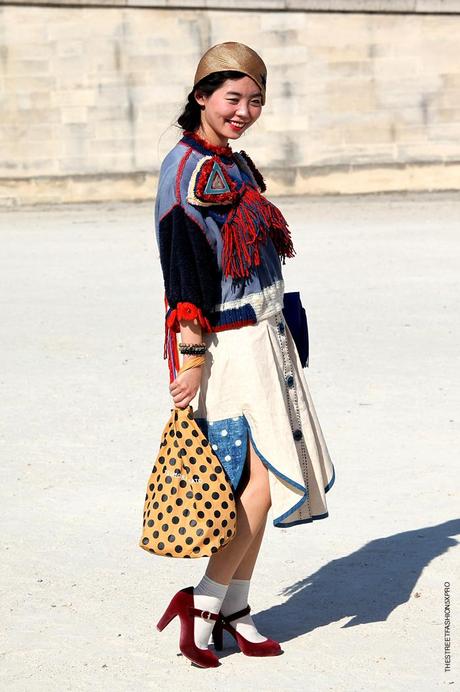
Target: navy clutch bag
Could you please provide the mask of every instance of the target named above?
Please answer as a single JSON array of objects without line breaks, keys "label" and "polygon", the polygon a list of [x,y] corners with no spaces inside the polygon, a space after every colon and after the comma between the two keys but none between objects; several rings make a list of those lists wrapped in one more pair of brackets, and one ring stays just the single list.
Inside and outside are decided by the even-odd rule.
[{"label": "navy clutch bag", "polygon": [[283,300],[283,314],[297,348],[302,366],[305,367],[309,365],[309,346],[308,327],[306,313],[300,298],[300,292],[296,291],[294,292],[285,292]]}]

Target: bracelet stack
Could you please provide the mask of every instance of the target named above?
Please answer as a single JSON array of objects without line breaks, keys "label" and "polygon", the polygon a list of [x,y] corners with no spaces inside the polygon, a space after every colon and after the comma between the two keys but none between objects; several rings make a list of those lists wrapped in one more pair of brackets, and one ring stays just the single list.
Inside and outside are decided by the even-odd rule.
[{"label": "bracelet stack", "polygon": [[207,345],[204,342],[200,343],[178,343],[178,347],[181,354],[194,355],[204,355],[207,349]]}]

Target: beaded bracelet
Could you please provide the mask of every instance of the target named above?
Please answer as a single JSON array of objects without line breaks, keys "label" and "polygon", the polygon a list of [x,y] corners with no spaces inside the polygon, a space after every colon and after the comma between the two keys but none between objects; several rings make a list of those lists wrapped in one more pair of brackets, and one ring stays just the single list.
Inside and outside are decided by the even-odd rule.
[{"label": "beaded bracelet", "polygon": [[178,343],[178,347],[181,354],[203,355],[207,349],[207,345],[203,342],[198,344],[190,343],[191,344],[185,343]]}]

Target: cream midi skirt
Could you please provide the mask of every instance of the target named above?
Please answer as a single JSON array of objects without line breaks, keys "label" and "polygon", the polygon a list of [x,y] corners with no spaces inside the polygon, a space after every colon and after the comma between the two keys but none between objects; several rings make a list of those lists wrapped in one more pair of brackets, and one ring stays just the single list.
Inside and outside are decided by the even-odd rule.
[{"label": "cream midi skirt", "polygon": [[268,470],[272,505],[273,524],[277,527],[286,527],[328,517],[326,493],[334,484],[335,472],[315,410],[295,344],[282,312],[279,311],[253,325],[217,332],[203,333],[203,339],[208,347],[200,388],[191,403],[194,417],[207,436],[233,487],[237,491],[246,462],[248,439]]}]

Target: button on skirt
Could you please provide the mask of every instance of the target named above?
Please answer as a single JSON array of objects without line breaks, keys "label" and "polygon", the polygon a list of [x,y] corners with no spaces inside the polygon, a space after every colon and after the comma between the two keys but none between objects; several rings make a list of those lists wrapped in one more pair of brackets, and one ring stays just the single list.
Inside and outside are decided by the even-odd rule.
[{"label": "button on skirt", "polygon": [[320,425],[293,338],[281,310],[254,325],[223,331],[203,334],[203,339],[208,347],[199,391],[191,403],[195,420],[206,436],[219,459],[236,494],[241,487],[247,470],[247,452],[249,441],[269,472],[273,522],[276,527],[286,527],[328,517],[326,494],[335,481],[335,472]]}]

